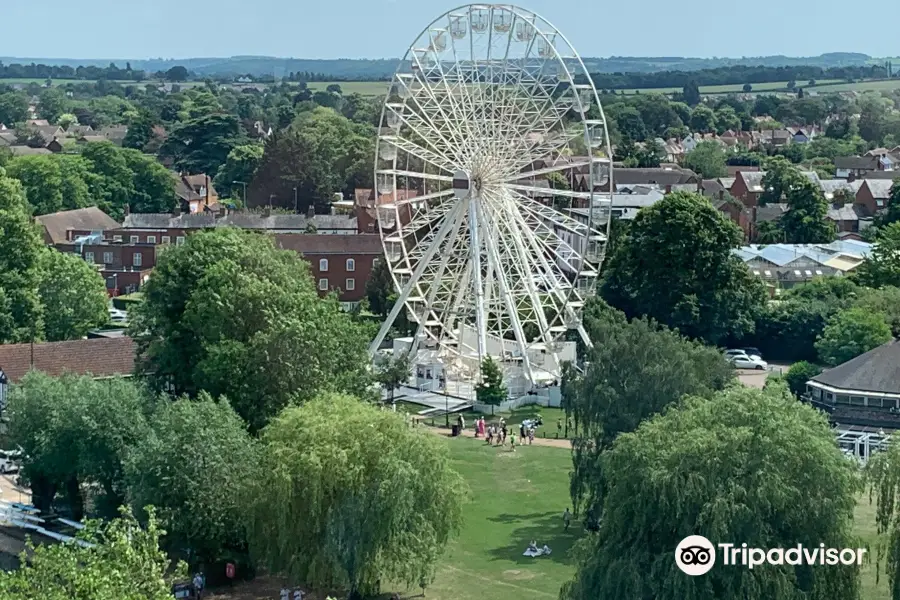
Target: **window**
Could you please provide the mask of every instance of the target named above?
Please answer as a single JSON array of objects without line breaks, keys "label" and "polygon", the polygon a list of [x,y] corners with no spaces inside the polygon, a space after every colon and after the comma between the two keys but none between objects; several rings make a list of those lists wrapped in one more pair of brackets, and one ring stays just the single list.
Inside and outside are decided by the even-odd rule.
[{"label": "window", "polygon": [[327,291],[328,289],[328,279],[326,278],[320,278],[318,284],[318,289],[322,291]]},{"label": "window", "polygon": [[185,241],[185,237],[183,236],[177,236],[176,239],[176,245],[183,245]]},{"label": "window", "polygon": [[805,273],[807,277],[812,277],[812,271],[809,270],[805,270]]},{"label": "window", "polygon": [[92,252],[85,252],[84,256],[84,260],[89,263],[94,263],[94,253]]},{"label": "window", "polygon": [[139,236],[133,235],[131,236],[130,237],[130,243],[134,244],[139,242]]},{"label": "window", "polygon": [[103,263],[106,264],[112,264],[113,262],[113,253],[111,252],[104,252],[103,255]]},{"label": "window", "polygon": [[801,271],[800,270],[796,270],[795,269],[794,274],[797,277],[801,277],[802,275]]},{"label": "window", "polygon": [[162,236],[161,239],[161,243],[164,244],[169,244],[171,243],[171,239],[170,236]]},{"label": "window", "polygon": [[133,255],[133,266],[142,266],[142,254],[136,251]]},{"label": "window", "polygon": [[122,242],[123,240],[122,236],[120,235],[115,235],[113,239],[114,242]]},{"label": "window", "polygon": [[377,267],[380,261],[380,259],[376,257],[376,258],[373,259],[373,269]]},{"label": "window", "polygon": [[328,259],[319,259],[319,270],[322,272],[327,272],[328,270]]},{"label": "window", "polygon": [[355,271],[355,260],[349,257],[346,261],[346,271],[351,272]]},{"label": "window", "polygon": [[884,205],[884,201],[880,199],[877,199],[876,202],[876,206],[879,207],[883,207]]},{"label": "window", "polygon": [[152,244],[156,244],[156,236],[147,236],[147,243]]},{"label": "window", "polygon": [[349,279],[346,279],[346,291],[354,291],[355,289],[355,279],[351,278],[347,278]]}]

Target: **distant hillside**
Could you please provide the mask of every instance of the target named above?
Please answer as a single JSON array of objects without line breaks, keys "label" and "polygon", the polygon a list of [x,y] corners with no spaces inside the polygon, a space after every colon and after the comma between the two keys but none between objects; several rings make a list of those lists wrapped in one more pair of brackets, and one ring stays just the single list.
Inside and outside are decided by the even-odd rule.
[{"label": "distant hillside", "polygon": [[[140,69],[150,73],[167,70],[176,65],[181,65],[200,76],[219,76],[242,75],[282,77],[291,72],[320,73],[337,79],[370,80],[390,78],[400,59],[303,59],[251,56],[235,56],[228,58],[193,58],[180,60],[164,59],[139,60],[117,59],[77,59],[0,57],[2,64],[41,64],[67,66],[88,66],[107,67],[111,62],[123,68],[127,62],[135,69]],[[739,65],[773,67],[808,66],[824,68],[862,66],[874,60],[869,55],[858,53],[829,53],[813,57],[770,56],[734,58],[646,57],[584,57],[589,72],[606,73],[651,73],[663,71],[691,71]]]}]

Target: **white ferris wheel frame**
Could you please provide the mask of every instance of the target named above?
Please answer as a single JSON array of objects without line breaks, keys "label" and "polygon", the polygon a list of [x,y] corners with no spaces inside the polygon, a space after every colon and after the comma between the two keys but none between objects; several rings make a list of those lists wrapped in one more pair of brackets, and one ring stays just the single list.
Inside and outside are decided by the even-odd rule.
[{"label": "white ferris wheel frame", "polygon": [[[580,320],[584,298],[592,296],[610,232],[613,183],[612,154],[604,111],[588,70],[568,39],[543,17],[510,4],[469,4],[447,11],[424,28],[407,51],[393,77],[382,110],[375,152],[375,210],[383,248],[398,298],[369,349],[373,357],[403,309],[417,326],[411,351],[414,355],[420,340],[429,339],[440,348],[462,351],[459,332],[445,319],[458,314],[468,292],[473,292],[478,361],[487,356],[488,329],[485,308],[485,274],[496,277],[496,287],[527,374],[534,381],[527,350],[540,343],[556,357],[557,341],[574,328],[589,348],[592,344]],[[548,62],[555,64],[557,83],[568,82],[574,102],[539,134],[547,137],[570,109],[577,112],[588,161],[521,170],[546,157],[535,152],[559,153],[579,136],[574,132],[559,148],[542,143],[531,147],[532,155],[516,158],[499,149],[502,161],[518,160],[522,167],[500,184],[507,193],[491,199],[492,205],[501,204],[509,220],[493,218],[482,205],[491,195],[487,187],[476,192],[479,183],[459,162],[480,159],[486,148],[467,143],[477,138],[478,118],[486,109],[483,103],[495,100],[496,90],[486,96],[485,87],[498,90],[491,50],[494,31],[509,36],[502,64],[509,66],[509,53],[514,37],[528,45],[523,59],[526,65],[536,44],[543,60],[537,77],[543,77]],[[549,322],[538,285],[530,274],[521,273],[515,284],[524,286],[532,306],[541,301],[540,309],[533,309],[539,336],[527,340],[509,280],[498,269],[504,250],[531,258],[543,278],[554,269],[549,260],[561,260],[572,280],[567,291],[551,284],[543,293],[563,305]],[[587,200],[587,225],[528,196],[548,190],[524,183],[526,179],[587,166],[587,192],[553,190],[552,195]],[[454,42],[467,37],[471,49],[467,69],[482,76],[474,50],[475,34],[488,36],[487,57],[480,67],[490,73],[490,87],[463,81],[452,91],[446,75],[461,65]],[[596,192],[604,161],[610,192],[606,201],[605,233],[593,228],[595,207],[607,195]],[[438,313],[434,299],[454,268],[462,278],[453,289],[453,301]],[[435,96],[440,84],[428,81],[422,60],[430,55],[439,73],[453,117]],[[421,114],[404,114],[411,100],[432,99],[440,112],[430,119],[421,104]],[[559,237],[559,231],[585,232],[585,249],[580,253]],[[409,196],[409,179],[421,179],[423,195]],[[448,132],[434,124],[439,119],[456,122],[458,130]],[[487,14],[487,23],[477,32],[473,20],[474,13]],[[420,137],[421,143],[405,138],[399,133],[404,126]],[[495,28],[495,14],[509,17],[504,31]],[[421,172],[407,170],[411,156],[422,162]],[[600,119],[587,119],[589,103],[595,103]],[[451,95],[460,91],[473,97],[470,105]],[[453,64],[441,57],[448,43],[453,50]],[[457,38],[452,30],[463,18],[465,33]],[[468,176],[467,195],[453,188]],[[429,192],[428,181],[453,187]],[[399,168],[398,159],[402,152],[407,156],[407,169]],[[497,239],[512,241],[512,248],[498,248]],[[401,196],[397,181],[405,178],[407,193]],[[412,233],[414,244],[408,243],[407,234],[396,235],[405,228]],[[526,39],[518,37],[519,22],[524,24]],[[415,233],[418,228],[428,229],[422,241]],[[468,245],[469,253],[457,251],[455,244]],[[577,289],[585,278],[593,283],[586,289]],[[431,279],[423,285],[423,275],[431,268]],[[415,45],[424,38],[430,43],[425,49]],[[576,83],[573,73],[584,76],[585,83]],[[461,258],[467,259],[465,266],[449,263]],[[595,156],[596,149],[605,153],[605,161]],[[401,102],[391,101],[395,90],[401,97]],[[378,166],[385,161],[392,164],[390,170]],[[602,128],[602,139],[596,139],[597,127]],[[563,57],[556,42],[569,52]],[[545,125],[540,118],[529,124]],[[459,238],[464,228],[468,239]],[[536,94],[537,81],[529,93]],[[409,223],[401,223],[408,212]]]}]

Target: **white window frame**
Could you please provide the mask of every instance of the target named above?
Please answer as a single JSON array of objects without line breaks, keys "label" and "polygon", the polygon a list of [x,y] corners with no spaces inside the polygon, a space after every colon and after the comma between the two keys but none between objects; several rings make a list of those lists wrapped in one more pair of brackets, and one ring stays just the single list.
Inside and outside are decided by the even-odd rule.
[{"label": "white window frame", "polygon": [[355,291],[355,279],[353,278],[347,278],[345,282],[346,286],[346,291]]},{"label": "white window frame", "polygon": [[129,243],[133,244],[138,243],[139,243],[140,236],[134,235],[132,235],[131,234]]},{"label": "white window frame", "polygon": [[319,260],[319,271],[322,272],[328,272],[329,268],[329,263],[328,259],[324,258],[323,258]]},{"label": "white window frame", "polygon": [[161,236],[161,243],[164,244],[170,244],[171,242],[171,237],[166,235],[165,236]]},{"label": "white window frame", "polygon": [[318,282],[318,289],[321,291],[327,291],[328,289],[328,279],[326,278],[320,278]]},{"label": "white window frame", "polygon": [[147,243],[152,244],[156,244],[156,237],[155,235],[153,236],[147,236]]},{"label": "white window frame", "polygon": [[103,255],[103,264],[113,264],[114,260],[113,252],[104,252]]},{"label": "white window frame", "polygon": [[185,237],[183,236],[177,236],[176,239],[176,245],[183,245],[185,242]]},{"label": "white window frame", "polygon": [[89,263],[93,264],[95,260],[94,256],[94,252],[85,252],[84,256],[84,260]]},{"label": "white window frame", "polygon": [[381,258],[377,257],[373,259],[373,264],[372,262],[373,268],[373,269],[377,267],[379,265],[380,259]]},{"label": "white window frame", "polygon": [[133,254],[133,266],[139,267],[142,266],[142,255],[140,252],[136,252],[134,253]]},{"label": "white window frame", "polygon": [[349,258],[347,259],[346,260],[346,271],[349,272],[355,272],[355,261],[353,258]]},{"label": "white window frame", "polygon": [[120,235],[115,235],[113,239],[114,242],[121,242],[123,241],[123,237]]}]

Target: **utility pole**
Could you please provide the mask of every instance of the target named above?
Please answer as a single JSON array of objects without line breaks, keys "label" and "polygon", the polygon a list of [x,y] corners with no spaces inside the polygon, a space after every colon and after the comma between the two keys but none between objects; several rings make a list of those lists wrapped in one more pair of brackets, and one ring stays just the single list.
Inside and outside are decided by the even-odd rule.
[{"label": "utility pole", "polygon": [[298,189],[297,187],[293,187],[294,201],[294,208],[296,214],[298,211]]}]

